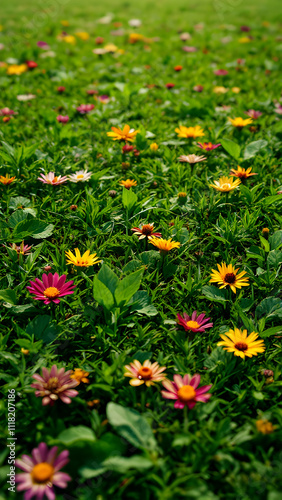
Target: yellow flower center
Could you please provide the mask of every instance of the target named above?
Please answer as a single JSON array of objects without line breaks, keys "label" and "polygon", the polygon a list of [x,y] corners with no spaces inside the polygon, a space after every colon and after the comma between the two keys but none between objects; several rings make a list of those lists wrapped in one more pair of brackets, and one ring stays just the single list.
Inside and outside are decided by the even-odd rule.
[{"label": "yellow flower center", "polygon": [[221,185],[221,188],[225,190],[229,190],[231,187],[232,186],[228,183],[225,183]]},{"label": "yellow flower center", "polygon": [[43,463],[36,464],[33,468],[31,474],[32,478],[35,483],[46,483],[50,481],[55,471],[53,466],[46,462],[41,462]]},{"label": "yellow flower center", "polygon": [[224,278],[224,281],[228,283],[229,284],[234,284],[236,280],[236,275],[235,277],[234,273],[227,273]]},{"label": "yellow flower center", "polygon": [[139,379],[148,380],[152,377],[152,370],[148,367],[141,367],[138,372],[138,377]]},{"label": "yellow flower center", "polygon": [[56,287],[49,287],[42,293],[48,298],[55,298],[59,296],[60,292]]},{"label": "yellow flower center", "polygon": [[184,385],[178,390],[177,395],[181,402],[187,402],[191,401],[195,398],[196,394],[196,392],[192,386],[188,385]]},{"label": "yellow flower center", "polygon": [[49,379],[46,385],[46,389],[47,388],[51,391],[55,391],[53,390],[57,389],[58,385],[58,379],[57,377],[53,377]]},{"label": "yellow flower center", "polygon": [[77,174],[77,179],[81,179],[85,177],[84,176],[83,174],[79,174],[78,176]]},{"label": "yellow flower center", "polygon": [[246,343],[242,342],[237,342],[239,343],[236,343],[234,347],[238,350],[241,351],[246,351],[248,349],[248,345]]},{"label": "yellow flower center", "polygon": [[200,325],[199,325],[197,321],[191,321],[193,320],[189,321],[185,324],[189,327],[187,328],[199,328]]}]

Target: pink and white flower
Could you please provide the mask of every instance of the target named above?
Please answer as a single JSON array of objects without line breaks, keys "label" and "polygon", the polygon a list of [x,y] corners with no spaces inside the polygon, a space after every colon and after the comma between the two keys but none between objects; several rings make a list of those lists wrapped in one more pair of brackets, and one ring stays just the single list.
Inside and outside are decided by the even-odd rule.
[{"label": "pink and white flower", "polygon": [[191,155],[182,155],[177,159],[181,162],[186,162],[192,164],[193,164],[206,160],[207,158],[202,155],[200,156],[193,154],[189,154]]},{"label": "pink and white flower", "polygon": [[67,115],[58,115],[56,118],[59,123],[66,124],[69,120],[69,116]]},{"label": "pink and white flower", "polygon": [[201,313],[198,317],[197,315],[197,311],[194,311],[191,317],[186,313],[183,314],[183,318],[180,314],[177,314],[177,323],[182,326],[185,330],[185,331],[200,332],[206,332],[204,331],[208,328],[214,327],[212,322],[209,323],[210,318],[205,318],[205,313]]},{"label": "pink and white flower", "polygon": [[71,481],[71,477],[67,474],[59,471],[69,462],[69,453],[66,449],[57,456],[58,446],[53,447],[49,450],[47,446],[43,441],[37,446],[39,447],[32,450],[32,456],[24,455],[15,461],[15,465],[25,472],[16,474],[17,491],[25,491],[24,498],[26,500],[30,500],[33,496],[37,500],[42,500],[45,494],[49,500],[55,500],[56,496],[53,487],[66,488],[68,481]]},{"label": "pink and white flower", "polygon": [[183,378],[178,374],[173,377],[174,381],[166,380],[162,382],[163,385],[166,390],[162,392],[163,398],[175,400],[174,408],[179,409],[183,409],[186,405],[190,409],[194,408],[197,402],[207,402],[211,396],[208,392],[213,385],[209,385],[203,386],[198,389],[200,383],[201,377],[198,373],[193,376],[186,374]]},{"label": "pink and white flower", "polygon": [[262,114],[262,112],[251,109],[247,111],[246,110],[245,114],[254,120],[258,119]]},{"label": "pink and white flower", "polygon": [[74,174],[69,175],[68,178],[71,182],[75,182],[75,183],[79,182],[83,182],[87,181],[91,178],[92,174],[92,173],[87,171],[87,169],[85,170],[81,170],[77,172]]},{"label": "pink and white flower", "polygon": [[36,397],[42,397],[42,405],[44,406],[48,405],[53,406],[55,402],[59,399],[64,403],[68,404],[72,403],[70,398],[77,397],[78,391],[72,389],[80,383],[75,379],[70,378],[72,370],[65,371],[64,367],[58,369],[56,365],[53,365],[50,370],[44,367],[42,369],[42,376],[36,373],[31,377],[36,380],[36,383],[31,384],[31,387],[37,389],[35,392]]},{"label": "pink and white flower", "polygon": [[152,364],[148,359],[142,365],[138,360],[134,360],[130,365],[125,366],[126,373],[125,371],[124,376],[132,378],[129,383],[133,387],[139,386],[144,384],[148,387],[154,385],[154,382],[158,382],[166,379],[163,373],[167,367],[160,367],[158,363],[156,362]]},{"label": "pink and white flower", "polygon": [[47,174],[41,174],[41,176],[37,179],[46,184],[57,185],[67,182],[67,176],[60,176],[62,175],[57,176],[56,177],[54,172],[50,172]]},{"label": "pink and white flower", "polygon": [[57,273],[54,274],[50,273],[48,274],[42,274],[42,281],[37,278],[33,281],[30,281],[31,286],[26,287],[30,293],[35,295],[35,300],[43,300],[45,304],[48,304],[53,301],[56,305],[60,302],[59,297],[61,297],[75,293],[73,289],[77,286],[73,285],[73,281],[66,282],[66,275],[64,274],[61,276]]},{"label": "pink and white flower", "polygon": [[90,111],[94,109],[95,106],[92,104],[82,104],[75,109],[81,114],[86,114],[90,112]]}]

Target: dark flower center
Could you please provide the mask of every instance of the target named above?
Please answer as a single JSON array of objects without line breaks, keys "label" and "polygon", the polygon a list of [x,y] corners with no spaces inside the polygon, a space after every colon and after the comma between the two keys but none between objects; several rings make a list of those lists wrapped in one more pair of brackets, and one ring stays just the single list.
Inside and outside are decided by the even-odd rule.
[{"label": "dark flower center", "polygon": [[237,277],[233,274],[235,273],[227,273],[224,278],[224,281],[230,284],[233,284],[235,282],[236,278]]},{"label": "dark flower center", "polygon": [[248,349],[248,345],[247,344],[243,342],[238,342],[240,343],[235,344],[235,348],[240,351],[246,351]]},{"label": "dark flower center", "polygon": [[142,232],[142,234],[147,235],[151,235],[153,230],[153,226],[150,224],[145,224],[147,225],[143,225],[141,230]]}]

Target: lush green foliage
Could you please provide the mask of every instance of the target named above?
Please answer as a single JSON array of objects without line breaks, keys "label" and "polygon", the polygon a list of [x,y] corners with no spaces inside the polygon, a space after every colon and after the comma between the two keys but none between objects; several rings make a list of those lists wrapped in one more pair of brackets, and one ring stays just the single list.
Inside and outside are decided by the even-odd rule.
[{"label": "lush green foliage", "polygon": [[[0,118],[0,175],[12,174],[17,179],[9,185],[1,185],[1,272],[0,297],[2,322],[0,327],[3,439],[6,447],[7,390],[16,389],[16,413],[17,457],[29,453],[42,441],[70,451],[70,462],[64,469],[73,479],[66,490],[57,489],[55,498],[85,500],[114,498],[227,500],[279,500],[282,491],[281,456],[281,361],[282,311],[281,282],[282,246],[281,128],[279,61],[282,46],[275,17],[276,1],[250,9],[209,2],[187,14],[185,2],[158,2],[151,12],[146,1],[139,6],[108,1],[96,7],[78,2],[48,7],[40,22],[41,7],[29,6],[28,18],[21,19],[22,11],[11,14],[16,2],[7,5],[3,23],[0,77],[2,108],[8,107],[16,112],[9,121]],[[201,384],[212,384],[210,401],[187,412],[174,408],[172,401],[161,398],[161,382],[152,387],[132,387],[124,376],[124,366],[134,360],[158,362],[170,380],[176,374],[201,373]],[[53,407],[44,406],[31,387],[32,375],[55,364],[68,370],[78,368],[88,371],[89,384],[80,383],[70,406],[58,401]],[[63,297],[58,305],[35,301],[26,288],[30,280],[41,279],[45,266],[75,282],[75,294]],[[266,352],[243,360],[217,346],[221,335],[234,327],[257,332],[265,342]],[[211,271],[223,261],[247,272],[250,284],[235,293],[209,283]],[[131,228],[146,224],[182,245],[163,256],[151,243],[132,234]],[[191,336],[176,324],[176,314],[197,310],[211,318],[214,327]],[[218,192],[209,185],[239,166],[257,173],[228,194]],[[53,171],[58,175],[69,175],[86,168],[92,175],[89,181],[52,186],[38,181],[39,175]],[[112,128],[127,125],[139,131],[133,144],[140,154],[122,154],[123,143],[106,136]],[[80,269],[66,263],[65,251],[76,249],[96,253],[103,263]],[[232,126],[227,117],[244,117],[249,109],[260,110],[262,116],[241,130]],[[178,138],[175,127],[200,125],[206,135],[197,139]],[[34,60],[39,66],[20,75],[7,75],[9,66]],[[2,500],[16,497],[6,489],[7,449],[1,455]],[[258,431],[255,422],[261,418],[272,422],[275,430],[267,436]],[[179,156],[193,153],[208,158],[194,165],[178,162]],[[24,242],[32,247],[30,255],[19,255],[9,245]],[[119,50],[99,56],[92,51],[113,42]],[[197,141],[222,144],[208,153],[197,146]],[[84,103],[96,105],[90,113],[80,115],[75,108]],[[75,45],[57,38],[63,30],[76,37]],[[130,28],[128,20],[139,16],[144,23],[137,29]],[[128,177],[138,182],[129,191],[119,184]],[[137,31],[146,38],[129,44],[129,34]],[[114,13],[108,24],[97,21],[109,11]],[[39,48],[36,43],[43,40],[51,46],[47,52]],[[69,115],[68,124],[57,122],[57,115]],[[182,42],[178,34],[188,31],[192,39]],[[76,31],[90,33],[87,41],[75,35]],[[34,99],[22,101],[16,97],[33,93]],[[227,69],[227,76],[216,76],[214,70]],[[198,48],[189,54],[181,48],[186,45]],[[240,25],[250,25],[251,32],[241,32]],[[97,96],[109,95],[109,103],[101,102]],[[94,43],[97,36],[105,38],[102,46]],[[213,89],[224,86],[227,92],[217,93]],[[61,27],[62,19],[68,19],[69,27]],[[273,370],[273,375],[266,377],[263,370]],[[192,89],[202,84],[202,93]],[[248,43],[239,40],[252,35]],[[156,152],[149,146],[158,143]],[[92,88],[97,94],[86,94]]]}]

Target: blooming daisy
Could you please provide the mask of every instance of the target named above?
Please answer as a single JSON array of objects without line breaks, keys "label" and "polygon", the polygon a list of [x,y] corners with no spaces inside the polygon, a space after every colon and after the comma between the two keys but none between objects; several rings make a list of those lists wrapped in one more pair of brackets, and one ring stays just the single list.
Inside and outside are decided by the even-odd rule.
[{"label": "blooming daisy", "polygon": [[197,402],[207,402],[211,396],[208,392],[213,385],[209,385],[203,386],[198,389],[200,383],[201,377],[198,373],[193,376],[186,374],[183,378],[178,374],[173,377],[174,381],[166,380],[162,382],[163,385],[166,390],[162,392],[162,398],[176,400],[173,408],[179,409],[183,409],[186,405],[190,409],[194,408]]},{"label": "blooming daisy", "polygon": [[64,124],[68,123],[69,119],[69,116],[65,115],[58,115],[56,118],[58,122]]},{"label": "blooming daisy", "polygon": [[256,173],[251,173],[252,167],[247,168],[247,171],[246,169],[239,166],[237,166],[237,170],[231,168],[230,175],[235,176],[241,179],[245,179],[249,177],[255,175],[259,175]]},{"label": "blooming daisy", "polygon": [[217,264],[218,270],[219,271],[212,269],[210,283],[216,283],[220,285],[220,289],[224,288],[229,285],[231,289],[236,295],[236,288],[240,289],[244,286],[249,286],[248,277],[244,276],[247,272],[243,271],[238,274],[239,269],[235,269],[232,264],[226,265],[223,261],[221,265]]},{"label": "blooming daisy", "polygon": [[0,116],[10,116],[15,114],[15,111],[14,111],[7,107],[0,109]]},{"label": "blooming daisy", "polygon": [[64,450],[57,456],[58,447],[54,446],[49,450],[47,446],[43,441],[37,446],[39,447],[32,450],[32,456],[22,455],[21,459],[16,459],[15,464],[18,468],[24,471],[23,473],[16,474],[17,491],[26,491],[24,496],[25,500],[30,500],[34,495],[37,500],[42,500],[45,495],[50,500],[55,500],[56,496],[53,487],[66,488],[68,481],[71,481],[71,477],[67,474],[59,471],[69,462],[69,450]]},{"label": "blooming daisy", "polygon": [[138,236],[139,240],[153,236],[157,237],[161,237],[161,233],[157,232],[153,232],[154,230],[154,224],[149,224],[151,223],[143,225],[140,227],[135,227],[130,229],[134,232],[134,234]]},{"label": "blooming daisy", "polygon": [[244,119],[240,117],[237,117],[233,119],[232,118],[228,118],[229,122],[235,127],[240,129],[252,123],[254,121],[250,118],[246,119]]},{"label": "blooming daisy", "polygon": [[78,392],[72,389],[78,385],[79,385],[79,382],[70,378],[71,370],[65,371],[64,367],[58,369],[56,365],[53,365],[50,370],[44,367],[42,369],[42,376],[36,373],[31,377],[36,380],[36,383],[31,384],[31,387],[37,389],[35,392],[36,397],[42,397],[42,406],[50,405],[53,406],[58,399],[67,404],[71,403],[71,398],[77,396]]},{"label": "blooming daisy", "polygon": [[81,382],[88,384],[89,383],[89,379],[87,378],[89,374],[89,372],[87,372],[79,368],[73,370],[70,376],[70,378],[76,380],[80,385],[80,381]]},{"label": "blooming daisy", "polygon": [[203,129],[198,125],[194,127],[179,126],[181,127],[175,129],[175,133],[176,131],[178,133],[178,137],[183,138],[192,138],[201,137],[205,135]]},{"label": "blooming daisy", "polygon": [[247,111],[246,110],[245,114],[254,120],[258,119],[262,114],[262,112],[251,109]]},{"label": "blooming daisy", "polygon": [[90,250],[87,250],[82,256],[79,249],[75,247],[75,256],[70,250],[66,252],[65,252],[67,259],[68,257],[67,264],[72,264],[77,267],[88,267],[99,263],[103,261],[99,260],[98,261],[98,257],[96,257],[97,253],[91,254],[90,255]]},{"label": "blooming daisy", "polygon": [[256,425],[257,431],[265,435],[268,434],[270,434],[274,432],[275,428],[271,422],[265,419],[260,419],[256,421]]},{"label": "blooming daisy", "polygon": [[221,144],[220,143],[216,144],[213,144],[210,142],[206,143],[197,143],[200,148],[205,150],[206,151],[210,151],[215,149],[221,146]]},{"label": "blooming daisy", "polygon": [[158,144],[156,143],[152,143],[150,146],[151,151],[157,151],[159,148]]},{"label": "blooming daisy", "polygon": [[129,189],[133,186],[136,186],[137,185],[137,181],[136,181],[132,179],[127,179],[124,181],[125,180],[120,181],[120,183],[119,184],[123,186],[127,189]]},{"label": "blooming daisy", "polygon": [[31,250],[32,246],[25,245],[23,240],[23,242],[19,245],[18,245],[14,243],[10,244],[10,247],[17,252],[18,255],[29,255],[30,253],[30,248]]},{"label": "blooming daisy", "polygon": [[92,104],[82,104],[75,109],[81,114],[86,114],[90,112],[90,111],[94,109],[95,106]]},{"label": "blooming daisy", "polygon": [[193,154],[189,154],[191,155],[182,155],[177,159],[181,162],[187,162],[191,164],[193,164],[206,160],[207,158],[202,155],[200,156]]},{"label": "blooming daisy", "polygon": [[39,178],[37,179],[46,184],[57,185],[65,183],[67,180],[67,176],[60,176],[62,175],[57,176],[56,177],[54,172],[50,172],[47,174],[41,174],[41,177],[37,177]]},{"label": "blooming daisy", "polygon": [[165,376],[161,373],[165,371],[166,367],[160,367],[158,363],[156,362],[152,364],[148,359],[142,365],[138,360],[134,360],[131,364],[125,366],[126,371],[124,374],[124,376],[132,378],[129,383],[132,386],[139,386],[145,383],[146,386],[148,387],[152,385],[155,385],[154,382],[158,382],[164,380]]},{"label": "blooming daisy", "polygon": [[74,174],[68,175],[68,179],[72,182],[76,182],[75,183],[79,182],[83,182],[87,181],[91,178],[92,174],[92,173],[87,171],[87,169],[85,170],[81,170],[77,172]]},{"label": "blooming daisy", "polygon": [[245,360],[245,356],[250,357],[255,356],[259,353],[263,353],[265,350],[264,340],[255,340],[259,337],[258,333],[253,332],[248,336],[246,329],[242,331],[236,327],[235,330],[230,330],[224,334],[219,334],[222,340],[216,345],[220,346],[224,346],[224,350],[229,352],[233,352],[235,356],[238,356]]},{"label": "blooming daisy", "polygon": [[209,328],[213,327],[213,323],[209,322],[210,318],[205,318],[205,313],[201,313],[198,317],[197,315],[197,311],[194,311],[191,317],[186,313],[183,314],[183,318],[180,314],[177,314],[177,323],[182,326],[185,330],[185,331],[200,332],[205,332],[206,329]]},{"label": "blooming daisy", "polygon": [[9,176],[11,175],[7,174],[4,176],[0,175],[0,183],[4,185],[8,185],[15,181],[16,177],[15,176],[11,177]]},{"label": "blooming daisy", "polygon": [[49,304],[51,301],[57,304],[60,302],[59,297],[61,297],[75,293],[73,289],[74,289],[76,285],[73,285],[73,281],[66,282],[66,275],[64,274],[61,276],[57,273],[54,274],[51,273],[47,274],[42,274],[42,281],[37,278],[33,281],[30,281],[31,286],[26,287],[29,291],[31,293],[35,295],[35,300],[43,300],[45,304]]},{"label": "blooming daisy", "polygon": [[180,242],[171,241],[173,240],[171,238],[168,240],[154,236],[152,237],[150,237],[149,242],[150,243],[152,244],[160,250],[160,253],[166,253],[175,248],[179,248],[181,246]]},{"label": "blooming daisy", "polygon": [[210,187],[212,187],[218,191],[228,193],[226,192],[231,192],[237,188],[241,182],[239,178],[234,181],[232,177],[228,178],[227,176],[222,176],[218,181],[214,181],[214,184],[210,184]]},{"label": "blooming daisy", "polygon": [[139,130],[130,129],[130,125],[125,125],[122,131],[120,128],[115,127],[111,127],[112,132],[107,132],[107,136],[112,138],[114,141],[119,140],[123,140],[127,142],[132,142],[134,141]]}]

